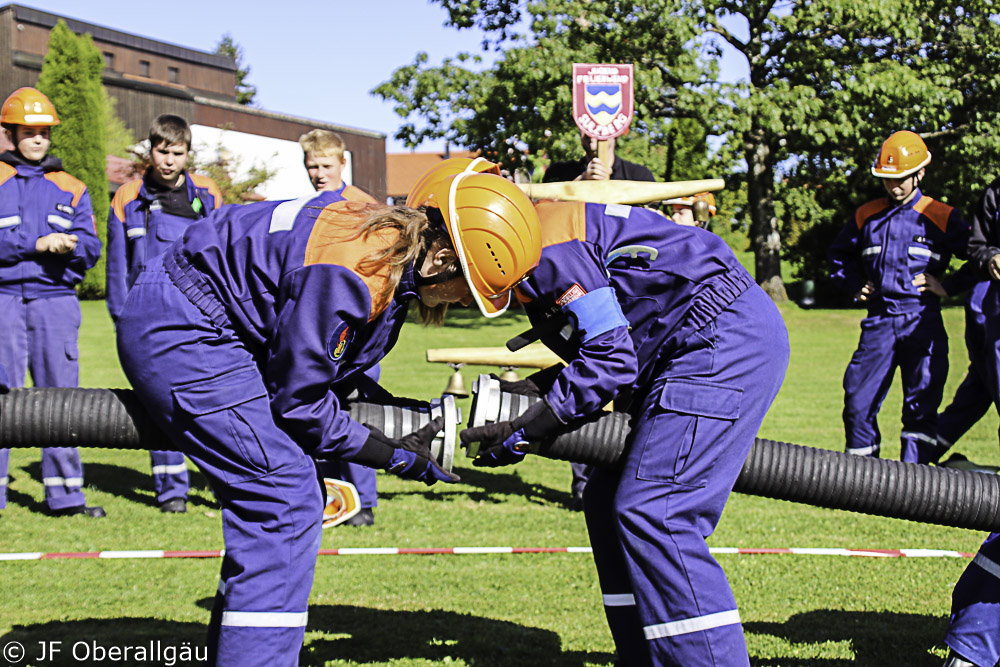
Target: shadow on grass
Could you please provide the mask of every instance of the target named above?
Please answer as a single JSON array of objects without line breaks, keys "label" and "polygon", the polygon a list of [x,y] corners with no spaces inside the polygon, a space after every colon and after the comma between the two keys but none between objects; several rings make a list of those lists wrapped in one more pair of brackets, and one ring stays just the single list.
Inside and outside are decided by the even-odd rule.
[{"label": "shadow on grass", "polygon": [[[464,495],[472,501],[499,504],[509,501],[508,496],[521,496],[536,504],[552,504],[567,507],[571,505],[572,497],[571,493],[554,489],[543,485],[525,482],[512,468],[508,467],[509,472],[503,472],[504,469],[486,469],[464,468],[454,470],[461,478],[460,484],[478,488],[468,491],[451,489],[446,485],[438,484],[431,490],[423,491],[418,485],[396,493],[379,491],[379,499],[390,499],[396,496],[410,497],[418,494],[431,501],[440,501],[451,495]],[[569,463],[565,475],[570,476]]]},{"label": "shadow on grass", "polygon": [[[125,500],[145,505],[156,506],[154,483],[151,471],[139,471],[132,467],[103,463],[84,463],[84,492],[91,489],[117,496]],[[217,504],[202,473],[189,471],[189,483],[192,491],[204,491],[204,493],[189,493],[188,501],[189,505],[198,505],[213,509]],[[34,511],[41,511],[45,505],[41,503],[32,503],[25,494],[18,494],[20,498],[9,498]],[[42,478],[40,462],[35,462],[23,467],[24,471],[41,484]],[[25,498],[29,502],[20,502]]]},{"label": "shadow on grass", "polygon": [[815,610],[794,615],[783,623],[744,623],[744,629],[747,634],[767,635],[783,639],[794,645],[811,647],[829,643],[848,642],[855,655],[853,660],[826,658],[751,658],[751,664],[757,667],[831,667],[843,665],[884,665],[941,667],[943,659],[930,653],[935,648],[944,649],[943,639],[947,629],[947,617],[890,612],[828,610]]},{"label": "shadow on grass", "polygon": [[[322,666],[334,660],[360,664],[392,663],[409,659],[447,663],[457,661],[481,666],[540,665],[569,667],[612,663],[613,655],[601,652],[563,651],[559,634],[550,630],[523,626],[514,623],[441,610],[411,611],[382,610],[343,605],[315,605],[310,607],[306,644],[300,656],[302,667]],[[23,645],[32,664],[40,657],[40,642],[61,641],[62,653],[57,660],[43,664],[62,665],[99,664],[95,661],[75,661],[70,650],[77,641],[90,646],[93,642],[105,647],[146,646],[159,640],[163,646],[179,647],[185,642],[204,651],[206,627],[200,624],[145,618],[114,618],[42,623],[15,627],[0,638],[0,646],[16,641]],[[199,607],[210,607],[213,599],[207,598],[198,602]],[[177,660],[176,665],[195,664]]]}]

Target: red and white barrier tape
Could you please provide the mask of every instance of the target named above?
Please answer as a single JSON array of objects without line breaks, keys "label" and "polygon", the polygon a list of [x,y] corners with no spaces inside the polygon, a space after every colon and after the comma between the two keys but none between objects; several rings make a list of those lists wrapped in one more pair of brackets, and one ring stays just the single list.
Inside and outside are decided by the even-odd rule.
[{"label": "red and white barrier tape", "polygon": [[[832,548],[740,548],[716,547],[709,551],[717,555],[794,555],[841,556],[883,558],[971,558],[976,554],[949,550],[925,549],[854,549]],[[592,553],[591,547],[469,547],[421,548],[396,548],[363,547],[351,548],[321,549],[319,556],[377,555],[460,555],[479,554]],[[0,553],[0,561],[76,559],[155,559],[178,558],[220,558],[225,552],[218,550],[173,551],[161,550],[133,550],[129,551]]]}]

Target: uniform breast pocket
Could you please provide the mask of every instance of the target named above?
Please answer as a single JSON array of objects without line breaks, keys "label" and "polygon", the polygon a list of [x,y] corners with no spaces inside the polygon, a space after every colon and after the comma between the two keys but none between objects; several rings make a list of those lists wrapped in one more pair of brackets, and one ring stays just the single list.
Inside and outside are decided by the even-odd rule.
[{"label": "uniform breast pocket", "polygon": [[929,269],[934,270],[940,266],[943,257],[931,247],[925,245],[911,244],[907,248],[908,263],[911,269],[915,274]]},{"label": "uniform breast pocket", "polygon": [[156,255],[160,254],[169,246],[182,236],[188,225],[187,223],[174,220],[166,220],[160,219],[154,225],[151,231],[153,239],[147,240],[148,251],[147,256],[151,258]]},{"label": "uniform breast pocket", "polygon": [[205,447],[197,455],[218,468],[230,484],[259,478],[271,472],[267,454],[258,433],[260,424],[273,420],[262,379],[256,368],[241,368],[213,378],[174,389],[173,394],[177,406],[194,420],[197,427],[193,431]]},{"label": "uniform breast pocket", "polygon": [[637,472],[638,479],[697,487],[704,486],[721,449],[714,444],[723,441],[735,421],[739,418],[743,391],[740,387],[692,379],[669,379],[665,384],[654,410],[640,424],[634,446],[643,448]]}]

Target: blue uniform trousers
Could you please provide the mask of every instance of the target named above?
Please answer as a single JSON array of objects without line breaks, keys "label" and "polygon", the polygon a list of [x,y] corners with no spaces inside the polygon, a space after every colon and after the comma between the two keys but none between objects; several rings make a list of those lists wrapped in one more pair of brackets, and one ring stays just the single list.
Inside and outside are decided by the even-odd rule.
[{"label": "blue uniform trousers", "polygon": [[[76,387],[78,383],[78,331],[81,321],[79,302],[74,294],[49,298],[26,300],[16,295],[0,294],[0,312],[3,316],[4,325],[0,329],[0,365],[9,370],[11,386],[22,387],[28,370],[36,387]],[[86,504],[83,492],[83,469],[78,450],[74,448],[43,448],[41,470],[47,506],[53,511]],[[9,450],[0,448],[0,510],[6,506],[9,459]]]},{"label": "blue uniform trousers", "polygon": [[861,322],[861,334],[858,347],[851,359],[844,376],[845,406],[843,413],[846,436],[846,451],[851,454],[878,456],[882,437],[877,422],[878,413],[891,384],[896,367],[900,369],[903,394],[901,448],[901,461],[926,463],[933,460],[937,448],[936,431],[937,411],[941,402],[948,371],[948,341],[939,310],[930,310],[896,315],[870,315]]},{"label": "blue uniform trousers", "polygon": [[985,317],[982,311],[982,304],[988,283],[983,281],[974,287],[965,309],[965,341],[970,363],[967,373],[957,390],[951,403],[938,416],[937,433],[939,446],[938,457],[942,455],[986,414],[993,402],[988,388],[987,359],[984,353],[986,344]]},{"label": "blue uniform trousers", "polygon": [[696,667],[707,665],[749,665],[749,661],[736,603],[723,570],[710,554],[705,540],[713,532],[764,417],[782,384],[789,357],[788,337],[779,312],[764,292],[754,287],[732,302],[712,323],[690,337],[662,367],[647,396],[632,410],[633,422],[622,472],[594,467],[584,494],[585,512],[607,616],[622,666],[669,665]]},{"label": "blue uniform trousers", "polygon": [[221,506],[226,551],[209,629],[209,650],[211,665],[254,666],[297,666],[307,619],[307,607],[321,535],[323,500],[314,461],[274,423],[262,377],[254,359],[221,316],[208,317],[174,286],[158,260],[141,275],[127,297],[118,322],[118,347],[123,369],[149,413],[206,476]]},{"label": "blue uniform trousers", "polygon": [[992,667],[1000,661],[1000,533],[991,533],[981,546],[978,553],[962,575],[953,591],[950,628],[944,640],[948,645],[967,660],[981,667]]}]

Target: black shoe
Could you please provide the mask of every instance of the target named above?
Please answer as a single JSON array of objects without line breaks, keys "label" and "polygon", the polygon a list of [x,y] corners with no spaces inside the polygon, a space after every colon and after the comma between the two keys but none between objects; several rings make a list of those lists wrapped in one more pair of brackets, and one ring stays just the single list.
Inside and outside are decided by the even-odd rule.
[{"label": "black shoe", "polygon": [[169,499],[159,504],[160,511],[164,513],[186,513],[187,507],[185,498],[179,497]]},{"label": "black shoe", "polygon": [[51,516],[59,517],[83,515],[92,518],[102,518],[107,516],[105,510],[100,506],[91,506],[79,505],[50,511]]},{"label": "black shoe", "polygon": [[339,525],[348,526],[360,527],[363,526],[370,526],[374,524],[374,516],[372,508],[363,508],[355,515]]}]

